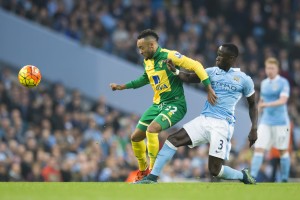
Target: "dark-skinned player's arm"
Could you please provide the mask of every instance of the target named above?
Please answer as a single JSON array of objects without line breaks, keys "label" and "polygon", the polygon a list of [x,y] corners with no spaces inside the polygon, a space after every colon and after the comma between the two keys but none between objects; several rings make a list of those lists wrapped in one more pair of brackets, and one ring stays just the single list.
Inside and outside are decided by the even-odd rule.
[{"label": "dark-skinned player's arm", "polygon": [[168,59],[165,61],[167,64],[168,69],[178,76],[183,82],[192,83],[200,83],[201,81],[199,77],[198,77],[196,73],[190,72],[192,73],[180,71],[181,70],[177,69],[172,61],[173,60]]},{"label": "dark-skinned player's arm", "polygon": [[[199,77],[196,73],[189,73],[183,72],[176,68],[175,65],[171,59],[167,59],[166,61],[168,69],[174,73],[174,74],[178,75],[180,79],[184,82],[193,83],[200,83],[201,81]],[[208,75],[207,78],[208,76],[207,80],[208,80],[207,84],[204,84],[208,95],[207,98],[209,103],[213,105],[215,105],[216,101],[217,101],[217,97],[214,91],[211,86]]]},{"label": "dark-skinned player's arm", "polygon": [[249,147],[250,147],[254,144],[257,139],[257,130],[258,112],[257,105],[255,99],[255,94],[254,92],[251,96],[247,97],[249,112],[250,119],[252,124],[250,132],[248,136],[249,143]]},{"label": "dark-skinned player's arm", "polygon": [[126,84],[121,84],[111,83],[110,86],[113,91],[118,90],[131,89],[131,88],[135,89],[143,86],[147,84],[149,84],[149,80],[147,75],[145,71],[144,74],[135,80],[131,81]]}]

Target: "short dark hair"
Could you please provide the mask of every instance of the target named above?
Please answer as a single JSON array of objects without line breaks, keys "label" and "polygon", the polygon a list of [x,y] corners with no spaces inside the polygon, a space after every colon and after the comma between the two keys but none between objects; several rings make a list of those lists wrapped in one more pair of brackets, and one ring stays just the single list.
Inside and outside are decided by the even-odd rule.
[{"label": "short dark hair", "polygon": [[239,53],[238,47],[235,45],[231,43],[224,43],[226,44],[222,44],[222,46],[227,48],[234,57],[238,57]]},{"label": "short dark hair", "polygon": [[149,36],[154,37],[157,42],[159,40],[159,36],[158,35],[154,30],[150,29],[145,29],[147,30],[143,30],[138,36],[137,39],[141,39]]}]

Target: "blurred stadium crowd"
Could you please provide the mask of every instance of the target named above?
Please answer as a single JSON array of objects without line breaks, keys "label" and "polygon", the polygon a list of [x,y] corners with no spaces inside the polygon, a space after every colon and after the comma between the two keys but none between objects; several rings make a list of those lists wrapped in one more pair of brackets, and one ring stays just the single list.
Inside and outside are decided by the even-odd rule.
[{"label": "blurred stadium crowd", "polygon": [[[0,0],[1,7],[27,19],[61,33],[85,45],[91,45],[135,63],[141,63],[141,58],[136,50],[136,37],[141,30],[151,27],[159,33],[161,46],[170,49],[175,49],[188,56],[200,61],[206,66],[214,66],[216,47],[225,42],[233,42],[239,47],[240,55],[238,66],[253,77],[258,93],[261,80],[265,77],[263,62],[266,57],[274,56],[279,59],[282,70],[281,74],[288,79],[291,85],[291,94],[289,102],[289,113],[293,123],[295,132],[291,153],[291,177],[300,179],[300,139],[296,137],[299,133],[300,119],[300,0],[267,0],[261,1],[231,0],[148,0],[144,1],[134,0],[11,0]],[[98,101],[94,102],[81,96],[80,91],[68,91],[61,83],[43,84],[34,90],[28,90],[16,84],[16,73],[5,67],[1,73],[0,92],[0,181],[125,181],[129,172],[137,168],[137,162],[132,152],[129,137],[139,117],[134,114],[123,113],[109,106],[101,96]],[[165,167],[161,180],[166,181],[183,178],[209,178],[207,166],[207,145],[190,150],[180,148],[172,162]],[[234,140],[229,165],[239,169],[249,166],[252,154],[247,145],[240,150],[235,149]],[[267,155],[268,159],[262,168],[261,180],[272,181],[272,157]],[[160,134],[162,141],[167,137],[167,131]]]}]

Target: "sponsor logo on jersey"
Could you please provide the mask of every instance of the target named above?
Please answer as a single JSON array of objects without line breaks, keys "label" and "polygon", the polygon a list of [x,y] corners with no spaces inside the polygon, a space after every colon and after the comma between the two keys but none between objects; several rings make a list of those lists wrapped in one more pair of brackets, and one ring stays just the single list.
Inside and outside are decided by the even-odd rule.
[{"label": "sponsor logo on jersey", "polygon": [[156,90],[162,90],[167,88],[169,87],[165,84],[161,84],[163,85],[158,85],[156,86]]},{"label": "sponsor logo on jersey", "polygon": [[162,68],[163,62],[164,61],[159,61],[158,64],[159,67]]},{"label": "sponsor logo on jersey", "polygon": [[160,83],[160,77],[157,75],[153,75],[155,76],[152,76],[155,86],[156,85]]},{"label": "sponsor logo on jersey", "polygon": [[227,91],[237,91],[237,87],[233,85],[226,83],[214,81],[212,81],[211,84],[214,90],[215,89],[219,89]]}]

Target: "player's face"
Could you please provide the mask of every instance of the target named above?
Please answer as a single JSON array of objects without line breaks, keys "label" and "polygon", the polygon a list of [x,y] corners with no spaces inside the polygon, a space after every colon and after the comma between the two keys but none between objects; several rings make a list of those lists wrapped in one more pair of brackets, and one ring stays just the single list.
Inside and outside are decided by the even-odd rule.
[{"label": "player's face", "polygon": [[271,79],[275,78],[275,76],[279,73],[279,69],[277,65],[273,63],[267,63],[265,66],[265,70],[267,77],[269,77]]},{"label": "player's face", "polygon": [[141,55],[146,59],[151,59],[153,57],[154,53],[154,49],[153,45],[151,41],[147,41],[143,38],[137,41],[137,46]]},{"label": "player's face", "polygon": [[217,52],[216,64],[219,68],[224,69],[229,69],[231,67],[233,63],[232,63],[234,59],[234,57],[230,52],[229,50],[228,52],[228,49],[222,46],[220,46]]}]

